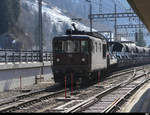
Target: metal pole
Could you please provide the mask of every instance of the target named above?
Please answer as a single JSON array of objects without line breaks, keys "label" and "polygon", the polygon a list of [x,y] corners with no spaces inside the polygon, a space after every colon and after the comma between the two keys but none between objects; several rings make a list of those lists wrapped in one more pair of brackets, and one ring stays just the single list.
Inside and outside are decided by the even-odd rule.
[{"label": "metal pole", "polygon": [[112,32],[110,30],[109,35],[109,40],[111,43],[112,39]]},{"label": "metal pole", "polygon": [[139,30],[138,37],[138,41],[140,38],[140,17],[139,19]]},{"label": "metal pole", "polygon": [[40,58],[40,62],[43,62],[43,33],[42,28],[43,30],[42,23],[42,0],[38,0],[39,6],[39,46]]},{"label": "metal pole", "polygon": [[73,73],[71,73],[71,95],[73,95]]},{"label": "metal pole", "polygon": [[99,13],[102,13],[102,0],[99,0]]},{"label": "metal pole", "polygon": [[[39,6],[39,61],[43,63],[43,32],[42,29],[43,31],[42,24],[42,0],[38,0]],[[41,70],[41,74],[43,74],[43,66],[42,64]]]},{"label": "metal pole", "polygon": [[85,1],[89,2],[90,7],[89,12],[90,25],[90,32],[92,32],[92,4],[91,0],[87,0]]},{"label": "metal pole", "polygon": [[90,1],[90,32],[92,32],[92,5],[91,0]]},{"label": "metal pole", "polygon": [[117,20],[116,16],[117,10],[117,6],[115,2],[115,25],[114,26],[115,30],[115,34],[114,38],[115,36],[115,42],[117,39]]},{"label": "metal pole", "polygon": [[22,89],[22,77],[20,75],[20,92]]},{"label": "metal pole", "polygon": [[64,78],[65,84],[65,100],[67,97],[67,79],[66,74]]}]

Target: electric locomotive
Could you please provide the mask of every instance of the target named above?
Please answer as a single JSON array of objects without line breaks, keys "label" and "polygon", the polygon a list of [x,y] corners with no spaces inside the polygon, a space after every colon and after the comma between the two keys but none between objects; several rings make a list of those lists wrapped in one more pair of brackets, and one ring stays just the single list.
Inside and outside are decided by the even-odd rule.
[{"label": "electric locomotive", "polygon": [[100,71],[105,70],[108,68],[109,64],[108,49],[107,45],[107,41],[104,36],[100,35],[101,34],[87,32],[79,31],[75,30],[75,31],[68,30],[65,35],[54,37],[53,42],[53,64],[52,71],[53,69],[54,78],[55,82],[62,83],[63,83],[64,79],[64,76],[66,76],[67,80],[70,80],[71,78],[71,74],[75,75],[74,76],[74,81],[78,80],[76,79],[81,78],[85,80],[90,78],[93,76],[93,72],[94,74]]}]

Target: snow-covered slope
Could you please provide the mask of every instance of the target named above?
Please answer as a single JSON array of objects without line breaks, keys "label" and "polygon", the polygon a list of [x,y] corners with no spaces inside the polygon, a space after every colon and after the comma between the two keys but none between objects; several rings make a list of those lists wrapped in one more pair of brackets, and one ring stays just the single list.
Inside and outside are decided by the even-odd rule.
[{"label": "snow-covered slope", "polygon": [[[64,34],[66,30],[66,29],[71,28],[71,26],[72,22],[71,17],[67,16],[64,12],[65,11],[61,9],[54,5],[54,3],[52,6],[50,2],[47,2],[48,0],[45,2],[43,2],[43,6],[42,10],[43,16],[43,31],[44,45],[44,49],[47,50],[52,50],[52,41],[53,37],[59,34]],[[31,39],[32,37],[32,49],[38,49],[39,44],[38,41],[38,4],[36,0],[21,0],[21,14],[18,22],[20,29],[21,27],[26,34],[26,35],[30,36]],[[84,30],[89,31],[89,27],[86,26],[80,23],[76,23],[77,28],[81,30]]]}]

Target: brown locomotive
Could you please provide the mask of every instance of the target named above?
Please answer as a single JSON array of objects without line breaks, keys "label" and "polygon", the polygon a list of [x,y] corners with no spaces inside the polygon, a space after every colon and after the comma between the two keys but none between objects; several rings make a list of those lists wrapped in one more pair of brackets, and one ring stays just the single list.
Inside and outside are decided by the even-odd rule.
[{"label": "brown locomotive", "polygon": [[101,35],[95,34],[97,33],[81,32],[77,32],[73,33],[69,33],[71,34],[55,37],[53,40],[53,70],[54,78],[55,82],[59,82],[60,84],[63,80],[64,82],[64,76],[67,76],[67,79],[70,80],[70,76],[73,72],[74,76],[74,79],[75,81],[80,77],[84,79],[89,79],[89,78],[93,72],[97,72],[102,70],[107,69],[108,63],[108,58],[107,54],[108,54],[107,40]]}]

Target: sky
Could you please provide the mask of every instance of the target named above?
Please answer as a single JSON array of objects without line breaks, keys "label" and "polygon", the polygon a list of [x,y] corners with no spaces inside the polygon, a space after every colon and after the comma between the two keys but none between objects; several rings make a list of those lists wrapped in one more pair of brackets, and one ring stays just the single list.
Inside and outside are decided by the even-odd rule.
[{"label": "sky", "polygon": [[[81,24],[83,20],[84,21],[90,21],[88,20],[89,8],[89,2],[86,1],[88,0],[46,0],[49,1],[55,5],[56,4],[62,9],[64,10],[62,11],[67,11],[67,13],[71,16],[69,17],[74,16],[82,18]],[[91,0],[92,2],[92,12],[93,14],[104,13],[114,13],[115,9],[114,8],[114,3],[118,4],[117,5],[117,12],[130,12],[132,11],[130,6],[127,1],[128,0]],[[107,19],[109,20],[104,19],[94,20],[93,23],[97,21],[101,23],[102,24],[100,29],[103,28],[105,30],[113,31],[114,33],[114,19]],[[137,18],[120,18],[118,19],[117,20],[117,25],[126,24],[139,24],[139,19]],[[116,33],[121,34],[134,33],[139,30],[135,29],[120,29],[116,31],[118,32]],[[145,40],[146,40],[148,46],[150,43],[150,38],[145,36]],[[130,40],[134,41],[135,37],[134,36],[130,37],[125,37],[129,40]],[[147,30],[145,29],[142,30],[146,33],[147,33]],[[95,25],[97,25],[96,23]],[[85,19],[87,20],[84,20]]]},{"label": "sky", "polygon": [[[115,2],[117,6],[117,12],[133,12],[132,8],[130,6],[127,1],[127,0],[92,0],[93,1],[97,2],[98,5],[98,1],[100,4],[100,1],[101,1],[102,13],[114,13],[115,9],[114,6]],[[121,18],[117,19],[117,25],[125,24],[129,25],[130,24],[139,24],[139,18]],[[132,33],[136,33],[134,32],[138,31],[138,29],[121,29],[116,31],[118,32],[116,33],[123,33],[121,34]],[[147,47],[150,43],[150,38],[149,36],[145,36],[145,41],[146,39]],[[95,7],[94,11],[92,12],[94,12],[98,11],[96,7],[96,2],[95,4],[94,2],[93,7]],[[130,37],[128,37],[128,40],[130,40],[134,41],[135,37],[134,39],[134,36]],[[114,25],[114,21],[108,21],[107,19],[106,23],[112,23],[110,24]],[[143,30],[143,32],[148,33],[147,29],[146,28],[141,30]],[[112,18],[111,20],[113,20]],[[140,23],[142,23],[141,21]],[[100,5],[99,6],[100,8]]]}]

